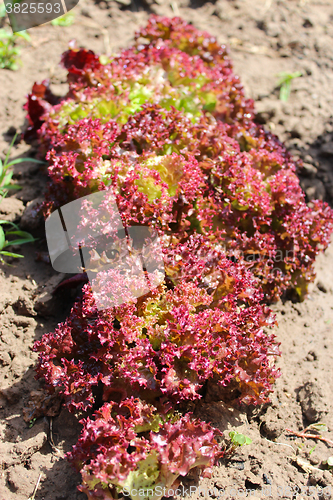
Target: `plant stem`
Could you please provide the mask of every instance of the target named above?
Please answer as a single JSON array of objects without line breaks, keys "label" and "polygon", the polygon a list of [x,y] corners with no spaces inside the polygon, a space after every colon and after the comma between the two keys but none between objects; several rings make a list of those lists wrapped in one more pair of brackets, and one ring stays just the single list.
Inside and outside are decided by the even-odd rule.
[{"label": "plant stem", "polygon": [[308,428],[301,432],[297,432],[290,429],[286,429],[286,431],[298,437],[306,439],[317,439],[321,441],[325,442],[330,445],[333,446],[333,441],[320,435],[312,434],[307,433]]},{"label": "plant stem", "polygon": [[35,500],[35,496],[39,485],[42,474],[39,474],[39,476],[32,495],[28,500]]}]

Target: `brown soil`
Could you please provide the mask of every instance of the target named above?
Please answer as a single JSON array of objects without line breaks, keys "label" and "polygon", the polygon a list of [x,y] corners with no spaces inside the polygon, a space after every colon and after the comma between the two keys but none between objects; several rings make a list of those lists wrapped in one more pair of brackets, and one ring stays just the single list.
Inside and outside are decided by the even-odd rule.
[{"label": "brown soil", "polygon": [[[197,26],[210,32],[229,45],[236,72],[240,75],[248,95],[256,100],[259,120],[285,141],[293,154],[304,159],[305,167],[299,176],[309,199],[315,197],[333,201],[333,71],[333,4],[330,0],[218,0],[215,4],[186,0],[169,2],[148,0],[144,6],[133,0],[129,7],[112,1],[95,4],[90,0],[82,0],[75,9],[76,19],[74,26],[63,28],[47,25],[30,30],[33,43],[22,46],[23,67],[16,72],[0,70],[2,101],[0,112],[0,150],[6,152],[16,129],[20,130],[24,121],[24,97],[35,81],[50,77],[54,91],[64,92],[65,72],[57,66],[62,52],[67,48],[69,40],[76,38],[79,44],[98,52],[113,51],[130,43],[135,29],[146,21],[150,11],[169,16],[178,14]],[[201,411],[222,430],[236,429],[252,438],[252,444],[244,447],[214,470],[212,478],[200,481],[201,493],[197,490],[191,496],[233,499],[245,497],[244,488],[253,491],[246,494],[255,499],[274,498],[333,498],[332,472],[324,469],[322,462],[333,455],[332,446],[308,438],[300,448],[302,440],[291,438],[285,429],[301,430],[312,422],[323,421],[329,426],[325,436],[333,440],[333,247],[317,260],[317,279],[307,300],[300,304],[287,303],[274,306],[279,324],[275,332],[281,344],[282,356],[278,363],[282,373],[270,404],[246,411],[226,409],[222,404],[207,404]],[[75,441],[80,429],[77,419],[63,410],[55,419],[39,418],[30,429],[23,417],[23,407],[27,405],[31,392],[41,388],[41,383],[34,380],[35,353],[31,352],[32,342],[65,318],[76,292],[69,292],[53,299],[49,293],[64,276],[55,273],[48,264],[35,260],[36,252],[46,251],[42,229],[32,226],[29,203],[42,195],[46,180],[45,172],[34,163],[17,164],[15,177],[23,189],[0,204],[0,218],[19,222],[39,238],[37,243],[20,248],[25,259],[12,261],[13,267],[0,266],[0,368],[1,380],[0,403],[1,468],[0,500],[28,500],[41,473],[36,500],[82,500],[87,497],[76,490],[80,479],[62,457]],[[285,104],[278,99],[277,73],[301,71],[303,76],[293,81],[290,99]],[[37,153],[20,141],[12,152],[13,157]],[[303,495],[294,496],[287,487],[303,489]],[[307,460],[313,468],[304,471],[301,460]],[[196,483],[192,480],[183,481],[187,488]],[[326,496],[319,496],[320,488],[326,488]],[[312,486],[314,494],[306,488]]]}]

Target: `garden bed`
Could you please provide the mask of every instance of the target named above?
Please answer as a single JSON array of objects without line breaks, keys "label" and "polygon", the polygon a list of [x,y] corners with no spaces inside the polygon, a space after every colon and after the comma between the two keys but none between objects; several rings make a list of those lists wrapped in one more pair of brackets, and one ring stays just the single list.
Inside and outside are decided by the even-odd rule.
[{"label": "garden bed", "polygon": [[[165,15],[179,14],[199,28],[207,30],[229,45],[231,58],[249,97],[255,98],[259,121],[285,141],[291,152],[304,160],[305,168],[300,174],[302,184],[308,196],[333,201],[333,167],[332,84],[333,50],[331,45],[333,8],[328,1],[258,2],[254,9],[253,2],[244,1],[184,5],[152,4],[149,10]],[[333,310],[333,252],[330,248],[316,260],[317,277],[307,300],[301,303],[279,303],[274,306],[279,326],[274,329],[283,353],[277,364],[282,373],[276,384],[271,403],[260,407],[230,410],[220,403],[205,402],[200,409],[200,418],[206,417],[222,430],[236,430],[250,437],[253,444],[241,448],[233,457],[215,468],[211,478],[199,481],[203,492],[192,490],[192,497],[207,496],[203,490],[215,488],[210,494],[231,499],[243,496],[229,488],[256,490],[251,498],[266,498],[270,487],[273,497],[293,498],[287,488],[328,488],[332,482],[332,472],[317,469],[333,452],[323,441],[309,454],[317,441],[307,440],[301,450],[296,449],[302,439],[292,440],[286,429],[300,431],[312,421],[320,420],[328,426],[327,438],[333,438],[332,374],[333,343],[332,336]],[[0,492],[0,499],[27,499],[32,493],[38,477],[42,474],[36,498],[50,500],[86,498],[75,489],[81,480],[62,457],[77,440],[81,428],[76,419],[64,409],[54,418],[39,418],[30,428],[23,418],[23,407],[27,406],[32,391],[41,390],[41,383],[34,380],[34,367],[37,357],[30,349],[34,342],[65,318],[77,292],[69,290],[53,299],[51,292],[62,278],[43,259],[46,247],[42,234],[26,211],[20,224],[41,240],[22,249],[25,259],[11,262],[15,267],[1,267],[0,321],[1,341],[0,357],[1,389],[1,438],[3,446]],[[46,26],[31,30],[32,43],[22,48],[23,67],[16,72],[1,69],[3,103],[0,111],[1,149],[6,150],[16,130],[20,130],[24,120],[23,103],[34,82],[49,76],[55,92],[64,93],[65,72],[56,68],[60,57],[73,37],[80,44],[99,53],[128,46],[135,30],[146,22],[149,8],[134,3],[128,9],[116,2],[95,4],[82,1],[76,9],[76,22],[70,27]],[[15,177],[23,189],[10,197],[0,205],[1,217],[19,222],[25,205],[42,196],[47,177],[39,165],[27,163],[16,166]],[[292,92],[287,102],[280,101],[276,75],[284,71],[289,73],[300,71],[304,75],[292,81]],[[13,156],[32,156],[37,151],[21,141],[12,152]],[[184,482],[185,489],[195,484],[195,477]],[[309,462],[313,468],[307,471],[302,460]]]}]

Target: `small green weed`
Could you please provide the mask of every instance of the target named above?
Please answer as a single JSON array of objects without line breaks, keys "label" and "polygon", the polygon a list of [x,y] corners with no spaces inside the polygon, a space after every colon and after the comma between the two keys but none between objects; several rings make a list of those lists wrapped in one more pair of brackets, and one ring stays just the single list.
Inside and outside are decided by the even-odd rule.
[{"label": "small green weed", "polygon": [[285,102],[289,100],[291,89],[291,83],[294,79],[302,76],[302,73],[298,71],[298,72],[291,73],[287,72],[283,72],[278,74],[279,80],[277,85],[280,89],[280,94],[279,96],[280,100]]},{"label": "small green weed", "polygon": [[37,420],[37,418],[32,418],[29,423],[28,426],[30,428],[32,428]]},{"label": "small green weed", "polygon": [[233,448],[236,448],[244,445],[248,445],[252,443],[252,439],[236,431],[230,431],[229,434],[229,436],[231,439],[232,444]]},{"label": "small green weed", "polygon": [[[18,258],[23,258],[23,255],[12,252],[5,250],[8,247],[12,245],[20,245],[33,242],[35,239],[30,233],[23,231],[15,224],[11,222],[4,220],[0,220],[0,263],[6,263],[2,256]],[[10,225],[12,229],[6,231],[1,227],[6,225]],[[12,236],[17,238],[12,239],[8,242],[7,238]]]},{"label": "small green weed", "polygon": [[67,13],[51,21],[51,23],[53,26],[57,26],[66,27],[70,26],[74,23],[75,19],[75,14],[72,12],[67,12]]},{"label": "small green weed", "polygon": [[[12,245],[21,245],[35,241],[35,239],[29,232],[22,231],[15,223],[4,220],[0,220],[0,263],[6,263],[3,256],[18,258],[23,258],[23,255],[6,250],[6,248]],[[21,186],[10,183],[13,175],[13,170],[9,170],[13,165],[28,161],[38,163],[43,163],[42,161],[27,157],[25,158],[19,158],[9,161],[9,157],[17,135],[16,133],[11,143],[5,158],[3,162],[0,157],[0,200],[5,197],[10,189],[21,189]],[[4,230],[2,226],[10,226],[10,229]]]},{"label": "small green weed", "polygon": [[309,451],[309,452],[310,457],[315,450],[318,444],[317,442]]},{"label": "small green weed", "polygon": [[0,69],[4,69],[17,70],[21,62],[19,57],[20,53],[20,48],[16,45],[19,38],[23,38],[25,40],[29,42],[30,40],[30,35],[26,31],[22,31],[18,33],[11,33],[4,29],[0,29]]},{"label": "small green weed", "polygon": [[327,432],[328,430],[328,428],[326,424],[321,422],[317,422],[319,423],[314,423],[309,425],[307,428],[307,429],[312,430],[314,430],[318,432]]},{"label": "small green weed", "polygon": [[4,161],[0,160],[0,198],[6,196],[8,190],[13,189],[21,189],[21,186],[11,183],[13,172],[10,168],[15,165],[27,161],[37,163],[43,163],[42,161],[27,157],[23,158],[19,158],[9,161],[9,157],[17,136],[17,133],[13,139],[11,143],[8,151]]}]

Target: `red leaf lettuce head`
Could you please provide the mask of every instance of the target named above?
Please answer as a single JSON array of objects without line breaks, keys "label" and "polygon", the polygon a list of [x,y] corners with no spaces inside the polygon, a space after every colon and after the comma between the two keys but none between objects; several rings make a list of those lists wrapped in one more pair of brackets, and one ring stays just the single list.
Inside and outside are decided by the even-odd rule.
[{"label": "red leaf lettuce head", "polygon": [[133,394],[155,404],[161,398],[166,398],[174,405],[201,398],[205,384],[208,380],[224,389],[224,399],[250,403],[266,402],[278,373],[272,362],[279,353],[274,337],[265,333],[262,328],[273,326],[274,320],[267,307],[261,305],[262,294],[254,277],[243,265],[233,263],[220,252],[206,244],[204,237],[191,237],[188,242],[180,245],[175,253],[168,257],[167,272],[173,284],[170,289],[162,285],[133,301],[105,310],[98,310],[89,286],[85,287],[83,300],[75,304],[67,321],[58,327],[55,334],[48,334],[35,344],[35,349],[40,353],[38,375],[44,377],[49,387],[60,389],[69,408],[86,408],[95,401],[97,386],[102,386],[104,400],[123,399]]},{"label": "red leaf lettuce head", "polygon": [[162,415],[152,406],[132,398],[118,404],[107,403],[94,414],[94,419],[82,421],[83,429],[80,439],[69,455],[69,459],[82,474],[82,484],[80,488],[90,499],[113,499],[120,493],[129,494],[132,500],[146,499],[158,500],[164,496],[163,491],[173,488],[179,475],[184,476],[192,469],[206,469],[213,465],[220,452],[215,437],[221,433],[209,425],[193,417],[188,412],[185,416],[169,413]]}]

